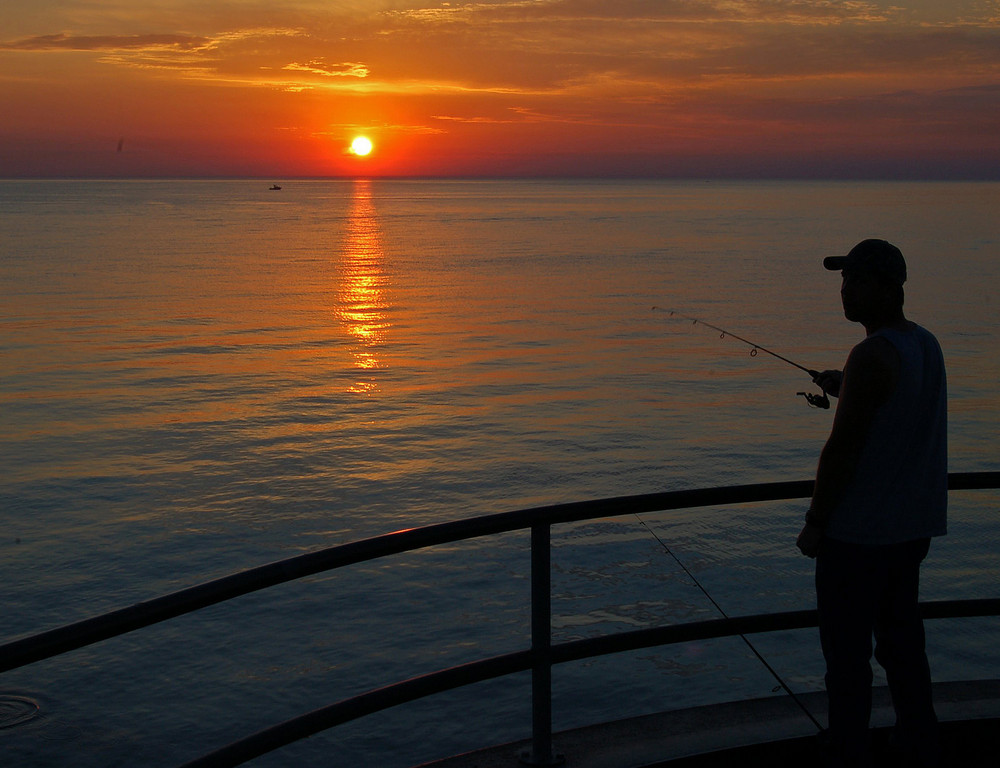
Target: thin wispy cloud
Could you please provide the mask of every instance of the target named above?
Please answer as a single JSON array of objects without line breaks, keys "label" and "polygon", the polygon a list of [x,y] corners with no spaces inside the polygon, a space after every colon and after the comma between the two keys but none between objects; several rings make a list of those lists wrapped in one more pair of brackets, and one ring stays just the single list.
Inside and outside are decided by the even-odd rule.
[{"label": "thin wispy cloud", "polygon": [[285,65],[282,69],[292,71],[309,73],[325,77],[345,77],[366,78],[370,74],[368,69],[364,64],[347,62],[336,64],[329,64],[325,62],[315,60],[307,63],[299,63],[295,62]]},{"label": "thin wispy cloud", "polygon": [[0,42],[0,50],[41,52],[50,51],[106,51],[129,50],[173,50],[186,51],[204,49],[212,44],[209,39],[172,34],[118,35],[89,36],[55,33],[4,42]]}]

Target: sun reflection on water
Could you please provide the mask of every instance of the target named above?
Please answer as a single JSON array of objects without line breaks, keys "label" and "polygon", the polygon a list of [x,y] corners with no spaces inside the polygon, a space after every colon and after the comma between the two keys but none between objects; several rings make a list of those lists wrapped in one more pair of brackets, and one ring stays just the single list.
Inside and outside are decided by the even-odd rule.
[{"label": "sun reflection on water", "polygon": [[364,394],[375,394],[379,389],[375,371],[383,367],[378,351],[379,346],[384,343],[386,330],[391,326],[386,315],[387,303],[385,296],[387,279],[383,269],[384,258],[377,213],[372,198],[371,181],[358,179],[354,184],[342,252],[342,273],[336,313],[354,340],[351,351],[355,367],[370,373],[351,384],[349,391]]}]

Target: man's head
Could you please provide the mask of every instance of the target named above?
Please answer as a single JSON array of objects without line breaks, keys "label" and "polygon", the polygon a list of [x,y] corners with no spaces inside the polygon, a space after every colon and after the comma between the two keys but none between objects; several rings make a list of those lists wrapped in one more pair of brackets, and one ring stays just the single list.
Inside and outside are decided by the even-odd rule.
[{"label": "man's head", "polygon": [[867,239],[857,244],[846,256],[833,256],[825,258],[823,264],[826,269],[853,272],[871,272],[887,283],[902,286],[907,277],[906,263],[899,248],[886,241],[879,239]]},{"label": "man's head", "polygon": [[885,240],[867,239],[858,244],[845,256],[828,257],[824,259],[824,268],[831,270],[841,270],[843,276],[841,295],[846,319],[863,323],[869,332],[888,323],[901,319],[904,300],[903,284],[906,279],[906,264],[899,249]]}]

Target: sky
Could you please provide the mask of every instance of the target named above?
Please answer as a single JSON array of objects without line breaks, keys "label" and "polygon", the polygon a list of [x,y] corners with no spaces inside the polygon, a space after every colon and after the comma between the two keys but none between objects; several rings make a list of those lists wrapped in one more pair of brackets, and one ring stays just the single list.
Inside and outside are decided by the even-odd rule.
[{"label": "sky", "polygon": [[[222,177],[487,176],[917,178],[1000,178],[1000,0],[489,0],[471,3],[388,0],[3,0],[0,15],[0,177]],[[365,157],[349,150],[356,136],[369,137],[374,149]]]}]

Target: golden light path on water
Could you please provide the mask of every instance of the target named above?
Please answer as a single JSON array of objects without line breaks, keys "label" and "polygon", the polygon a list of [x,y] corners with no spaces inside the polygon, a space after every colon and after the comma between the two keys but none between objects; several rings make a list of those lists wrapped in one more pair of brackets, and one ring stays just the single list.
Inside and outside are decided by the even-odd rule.
[{"label": "golden light path on water", "polygon": [[359,179],[352,187],[352,195],[342,253],[342,274],[338,293],[336,314],[355,342],[351,350],[356,368],[370,373],[360,377],[349,388],[350,392],[371,394],[378,391],[377,379],[370,372],[383,366],[377,352],[390,325],[387,318],[384,291],[386,277],[383,270],[383,253],[377,213],[372,198],[371,182]]}]

